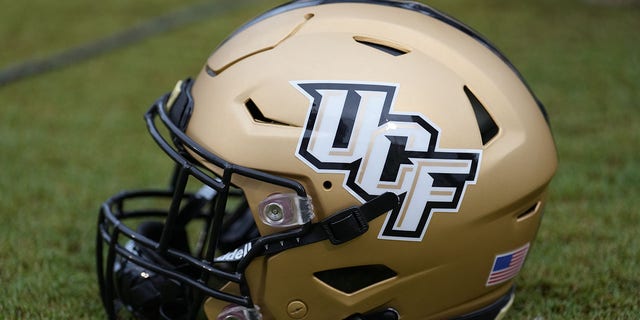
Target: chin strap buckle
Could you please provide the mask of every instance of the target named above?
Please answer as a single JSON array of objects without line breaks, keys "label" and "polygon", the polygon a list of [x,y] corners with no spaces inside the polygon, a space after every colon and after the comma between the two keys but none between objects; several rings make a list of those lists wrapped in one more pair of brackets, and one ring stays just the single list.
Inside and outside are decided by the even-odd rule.
[{"label": "chin strap buckle", "polygon": [[349,241],[367,232],[369,228],[368,223],[373,220],[382,215],[398,208],[399,204],[398,196],[390,192],[387,192],[370,200],[359,207],[352,207],[339,212],[317,223],[310,225],[308,231],[303,234],[278,238],[277,233],[274,237],[275,241],[266,241],[260,244],[263,248],[262,254],[266,255],[279,253],[285,250],[325,240],[329,240],[333,245],[338,245]]},{"label": "chin strap buckle", "polygon": [[351,240],[363,234],[368,231],[368,222],[373,220],[379,216],[393,210],[399,206],[399,201],[397,195],[387,192],[367,202],[361,206],[349,208],[333,215],[327,218],[319,223],[327,237],[333,245],[337,245]]},{"label": "chin strap buckle", "polygon": [[368,229],[368,222],[361,213],[359,208],[349,208],[320,222],[320,223],[330,242],[335,245],[343,243],[353,239],[365,233]]}]

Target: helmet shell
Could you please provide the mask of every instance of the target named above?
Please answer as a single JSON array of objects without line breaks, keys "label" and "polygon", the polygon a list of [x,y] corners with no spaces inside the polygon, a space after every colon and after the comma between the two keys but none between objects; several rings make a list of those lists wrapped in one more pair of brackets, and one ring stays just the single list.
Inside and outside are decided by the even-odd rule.
[{"label": "helmet shell", "polygon": [[[319,170],[300,157],[301,142],[308,129],[310,114],[315,102],[299,85],[313,83],[374,84],[395,87],[391,114],[413,115],[431,126],[438,151],[478,153],[477,173],[466,185],[455,208],[432,210],[421,238],[405,241],[381,237],[385,217],[370,222],[368,233],[338,246],[324,241],[256,259],[246,271],[254,301],[260,306],[266,319],[287,319],[293,316],[286,307],[294,300],[306,305],[305,319],[343,319],[355,313],[392,306],[406,319],[438,319],[467,313],[479,309],[506,294],[512,286],[512,278],[488,285],[488,279],[498,255],[529,245],[534,239],[539,226],[547,187],[558,165],[555,147],[544,111],[516,70],[498,51],[467,27],[423,5],[390,2],[310,1],[278,8],[243,27],[224,42],[209,58],[193,85],[194,110],[186,133],[204,148],[232,163],[300,181],[311,197],[317,222],[346,207],[362,205],[363,198],[347,186],[348,173],[340,170]],[[380,266],[393,271],[393,276],[347,293],[319,276],[326,270],[368,270],[367,266]],[[257,204],[271,194],[284,191],[266,183],[237,176],[233,182],[245,192],[261,234],[266,235],[279,231],[263,223],[257,215]],[[473,104],[476,98],[498,129],[486,138]],[[206,304],[207,313],[214,318],[227,303],[210,299]],[[373,158],[370,164],[386,160]]]}]

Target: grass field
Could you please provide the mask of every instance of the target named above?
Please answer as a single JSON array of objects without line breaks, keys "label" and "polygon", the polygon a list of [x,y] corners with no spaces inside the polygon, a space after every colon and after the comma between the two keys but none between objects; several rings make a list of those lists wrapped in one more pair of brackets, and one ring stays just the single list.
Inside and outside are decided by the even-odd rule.
[{"label": "grass field", "polygon": [[[107,197],[121,189],[164,185],[170,165],[148,136],[141,117],[150,103],[179,79],[195,74],[219,41],[241,23],[279,2],[262,0],[180,28],[70,66],[0,86],[0,319],[54,319],[105,318],[98,296],[94,262],[95,225],[98,205]],[[640,5],[636,4],[603,5],[608,1],[557,0],[435,0],[428,3],[460,19],[488,37],[515,63],[548,109],[559,152],[560,164],[539,235],[518,282],[518,293],[509,319],[640,319],[640,160]],[[40,58],[126,29],[149,19],[197,2],[172,0],[53,1],[33,0],[24,2],[0,0],[0,69],[27,59]]]}]

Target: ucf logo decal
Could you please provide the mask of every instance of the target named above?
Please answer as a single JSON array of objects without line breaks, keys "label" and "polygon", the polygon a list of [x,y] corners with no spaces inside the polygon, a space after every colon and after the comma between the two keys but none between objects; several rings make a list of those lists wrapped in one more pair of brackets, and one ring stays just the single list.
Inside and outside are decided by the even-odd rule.
[{"label": "ucf logo decal", "polygon": [[457,212],[467,185],[475,184],[481,158],[481,150],[455,150],[438,148],[440,129],[421,114],[394,112],[393,107],[398,86],[391,84],[319,82],[294,82],[293,85],[309,98],[311,105],[302,135],[299,141],[296,156],[316,171],[322,173],[341,173],[345,175],[344,188],[361,201],[365,202],[387,191],[397,194],[401,202],[401,207],[388,214],[378,238],[383,239],[411,241],[422,241],[434,212]]}]

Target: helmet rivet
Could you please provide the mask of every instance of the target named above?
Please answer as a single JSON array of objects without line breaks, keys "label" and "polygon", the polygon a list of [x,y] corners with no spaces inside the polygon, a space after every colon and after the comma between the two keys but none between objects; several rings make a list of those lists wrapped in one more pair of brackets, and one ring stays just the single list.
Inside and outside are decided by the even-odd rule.
[{"label": "helmet rivet", "polygon": [[283,213],[283,206],[277,203],[269,203],[265,208],[265,212],[268,219],[274,221],[278,221],[282,220],[284,216]]},{"label": "helmet rivet", "polygon": [[301,319],[307,315],[308,310],[307,305],[303,302],[299,300],[294,300],[289,303],[287,307],[287,311],[290,317],[294,319]]}]

